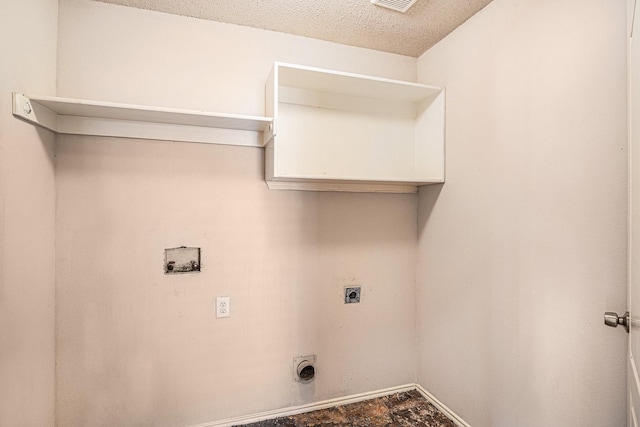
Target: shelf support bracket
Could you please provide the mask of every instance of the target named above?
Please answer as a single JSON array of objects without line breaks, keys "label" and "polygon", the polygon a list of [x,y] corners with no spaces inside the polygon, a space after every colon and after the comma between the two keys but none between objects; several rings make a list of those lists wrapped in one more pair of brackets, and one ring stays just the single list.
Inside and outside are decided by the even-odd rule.
[{"label": "shelf support bracket", "polygon": [[42,105],[19,93],[13,92],[13,115],[18,118],[28,122],[32,124],[40,126],[55,132],[58,133],[58,115]]}]

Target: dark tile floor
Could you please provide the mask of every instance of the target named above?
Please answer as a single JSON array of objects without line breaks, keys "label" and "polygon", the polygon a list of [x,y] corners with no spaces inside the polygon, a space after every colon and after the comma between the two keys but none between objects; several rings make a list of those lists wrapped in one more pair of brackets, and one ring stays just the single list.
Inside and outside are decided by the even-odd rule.
[{"label": "dark tile floor", "polygon": [[412,390],[348,405],[340,406],[293,416],[279,418],[245,425],[245,427],[368,427],[455,427],[455,424],[430,403],[417,390]]}]

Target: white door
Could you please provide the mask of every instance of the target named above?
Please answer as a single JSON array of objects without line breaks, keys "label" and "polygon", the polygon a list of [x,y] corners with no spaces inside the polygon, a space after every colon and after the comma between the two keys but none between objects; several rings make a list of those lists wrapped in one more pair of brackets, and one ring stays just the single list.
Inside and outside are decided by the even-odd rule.
[{"label": "white door", "polygon": [[640,356],[640,193],[640,0],[628,0],[629,16],[628,24],[629,34],[628,56],[629,132],[629,153],[630,157],[629,170],[630,175],[629,188],[629,293],[628,299],[630,318],[628,377],[627,385],[629,400],[629,408],[628,425],[635,427],[639,427],[638,420],[640,416],[640,379],[638,375]]}]

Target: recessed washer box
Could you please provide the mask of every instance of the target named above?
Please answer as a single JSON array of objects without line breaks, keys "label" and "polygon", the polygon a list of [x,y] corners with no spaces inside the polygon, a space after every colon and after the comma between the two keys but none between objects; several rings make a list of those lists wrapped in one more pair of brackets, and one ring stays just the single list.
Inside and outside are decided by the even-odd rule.
[{"label": "recessed washer box", "polygon": [[180,247],[165,249],[165,274],[179,274],[184,273],[199,272],[201,268],[200,248],[182,246]]}]

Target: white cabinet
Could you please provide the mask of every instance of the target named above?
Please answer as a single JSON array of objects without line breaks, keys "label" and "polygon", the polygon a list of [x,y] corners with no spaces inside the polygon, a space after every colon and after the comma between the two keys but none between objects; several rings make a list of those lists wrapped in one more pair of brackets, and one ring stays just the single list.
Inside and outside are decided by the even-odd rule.
[{"label": "white cabinet", "polygon": [[301,190],[382,192],[417,192],[417,186],[444,182],[444,122],[445,94],[442,88],[412,83],[279,63],[275,63],[266,85],[266,115],[274,118],[273,126],[265,131],[265,174],[269,188]]}]

